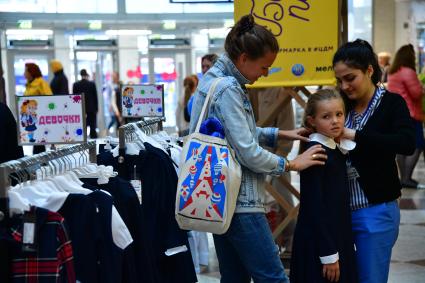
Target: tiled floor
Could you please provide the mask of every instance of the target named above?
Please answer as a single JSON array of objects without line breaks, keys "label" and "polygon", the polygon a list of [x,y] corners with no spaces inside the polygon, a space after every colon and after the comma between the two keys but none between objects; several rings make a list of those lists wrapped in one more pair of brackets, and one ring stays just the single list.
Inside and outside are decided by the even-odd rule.
[{"label": "tiled floor", "polygon": [[[404,283],[425,283],[425,190],[420,190],[404,189],[400,203],[401,211],[401,222],[399,236],[396,244],[393,250],[392,259],[390,270],[390,277],[388,282],[393,283],[403,282]],[[414,172],[414,178],[422,183],[425,183],[425,164],[422,155]]]},{"label": "tiled floor", "polygon": [[[400,200],[401,216],[401,222],[399,236],[396,244],[393,250],[391,265],[390,270],[390,275],[388,283],[425,283],[425,190],[404,189],[402,199]],[[200,283],[215,283],[219,282],[219,274],[217,261],[211,239],[210,240],[210,264],[198,277]],[[425,184],[425,163],[422,155],[414,172],[414,178],[420,182]],[[293,175],[293,185],[298,186],[297,175]]]}]

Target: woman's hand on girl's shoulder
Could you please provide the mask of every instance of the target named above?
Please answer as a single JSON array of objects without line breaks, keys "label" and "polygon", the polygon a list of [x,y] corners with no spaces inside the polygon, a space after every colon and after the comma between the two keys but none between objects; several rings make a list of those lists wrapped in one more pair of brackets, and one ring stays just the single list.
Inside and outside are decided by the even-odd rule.
[{"label": "woman's hand on girl's shoulder", "polygon": [[310,133],[311,135],[311,130],[307,129],[302,127],[302,128],[295,129],[291,130],[279,130],[278,134],[278,138],[280,139],[295,140],[300,140],[305,142],[309,142],[309,140],[307,137]]},{"label": "woman's hand on girl's shoulder", "polygon": [[301,154],[297,156],[294,160],[290,161],[291,167],[290,165],[290,170],[296,171],[300,171],[314,165],[324,165],[327,158],[326,151],[321,145],[315,145],[309,148]]}]

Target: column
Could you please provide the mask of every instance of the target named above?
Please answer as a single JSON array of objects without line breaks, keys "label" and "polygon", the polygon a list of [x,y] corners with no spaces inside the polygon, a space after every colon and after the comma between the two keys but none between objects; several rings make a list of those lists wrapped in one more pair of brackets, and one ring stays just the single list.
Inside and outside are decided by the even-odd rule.
[{"label": "column", "polygon": [[138,43],[137,36],[131,35],[119,35],[118,40],[118,48],[119,68],[120,78],[123,83],[133,82],[134,83],[139,83],[139,78],[127,76],[132,73],[128,71],[135,71],[140,64],[139,59]]}]

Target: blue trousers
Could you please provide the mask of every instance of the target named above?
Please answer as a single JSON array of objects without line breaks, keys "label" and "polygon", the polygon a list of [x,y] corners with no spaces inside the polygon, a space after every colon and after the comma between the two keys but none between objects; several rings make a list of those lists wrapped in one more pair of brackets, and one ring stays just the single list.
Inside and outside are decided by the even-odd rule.
[{"label": "blue trousers", "polygon": [[384,203],[352,211],[352,227],[356,248],[357,266],[359,274],[359,283],[386,283],[388,279],[391,256],[392,249],[397,239],[398,235],[400,220],[400,211],[396,201]]},{"label": "blue trousers", "polygon": [[219,268],[221,276],[221,283],[249,283],[252,277],[255,283],[289,283],[289,280],[284,271],[279,255],[278,247],[274,242],[266,217],[263,213],[236,213],[233,217],[229,230],[223,235],[214,235],[214,241],[219,264]]}]

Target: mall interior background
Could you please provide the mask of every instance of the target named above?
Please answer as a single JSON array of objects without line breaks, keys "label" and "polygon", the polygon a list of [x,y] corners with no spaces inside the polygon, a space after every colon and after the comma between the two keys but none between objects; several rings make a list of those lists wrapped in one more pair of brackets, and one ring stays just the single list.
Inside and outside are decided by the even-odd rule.
[{"label": "mall interior background", "polygon": [[[39,65],[47,82],[53,78],[48,62],[54,58],[62,62],[71,87],[74,82],[79,79],[78,73],[80,69],[85,68],[96,83],[99,93],[100,110],[98,114],[98,125],[101,132],[110,118],[109,109],[109,89],[112,71],[118,71],[122,83],[163,83],[165,87],[165,111],[167,120],[165,126],[171,129],[175,128],[175,112],[178,96],[182,91],[184,76],[196,73],[201,76],[200,58],[207,53],[222,53],[224,40],[229,29],[233,24],[233,3],[183,4],[173,3],[169,0],[42,0],[0,0],[0,34],[1,64],[3,68],[9,107],[15,112],[14,95],[22,95],[25,87],[24,70],[24,63],[31,60]],[[418,53],[418,66],[421,70],[425,61],[424,53],[425,37],[425,2],[404,0],[348,0],[348,39],[362,38],[372,42],[377,52],[387,51],[393,54],[398,47],[407,43],[413,43]]]}]

